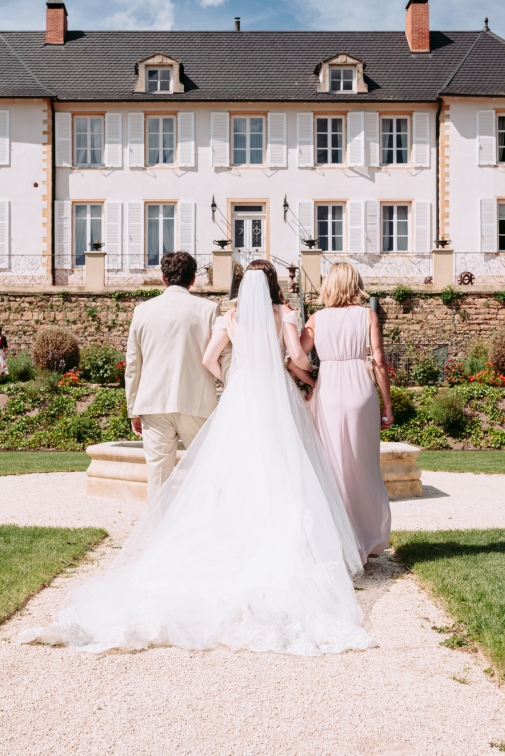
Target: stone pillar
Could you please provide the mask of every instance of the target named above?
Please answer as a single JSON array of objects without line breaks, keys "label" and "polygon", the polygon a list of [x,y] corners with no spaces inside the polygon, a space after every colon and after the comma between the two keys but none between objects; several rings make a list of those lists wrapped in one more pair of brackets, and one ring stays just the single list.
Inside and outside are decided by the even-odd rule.
[{"label": "stone pillar", "polygon": [[227,292],[229,291],[231,285],[232,275],[232,250],[224,250],[221,249],[212,251],[213,259],[213,287],[219,290]]},{"label": "stone pillar", "polygon": [[105,257],[106,253],[103,251],[85,251],[85,290],[94,292],[103,290],[105,283]]},{"label": "stone pillar", "polygon": [[454,284],[454,250],[445,248],[447,249],[435,249],[432,251],[433,267],[433,284],[435,289],[442,289],[447,286]]},{"label": "stone pillar", "polygon": [[309,293],[313,290],[319,294],[321,287],[321,259],[322,251],[318,249],[302,249],[300,255],[302,274],[302,285],[304,293]]}]

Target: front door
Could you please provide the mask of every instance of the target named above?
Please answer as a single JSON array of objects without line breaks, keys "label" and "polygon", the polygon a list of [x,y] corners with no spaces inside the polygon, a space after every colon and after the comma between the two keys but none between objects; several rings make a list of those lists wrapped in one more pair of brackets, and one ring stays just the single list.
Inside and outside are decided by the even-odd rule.
[{"label": "front door", "polygon": [[245,268],[252,260],[264,257],[265,253],[265,205],[234,205],[232,219],[233,241],[234,259],[241,263]]}]

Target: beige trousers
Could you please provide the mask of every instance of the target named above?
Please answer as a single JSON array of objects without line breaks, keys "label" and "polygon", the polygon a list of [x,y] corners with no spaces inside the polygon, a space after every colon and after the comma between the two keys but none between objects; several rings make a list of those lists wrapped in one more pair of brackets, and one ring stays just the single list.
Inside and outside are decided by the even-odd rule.
[{"label": "beige trousers", "polygon": [[153,414],[141,416],[143,445],[146,459],[147,475],[147,486],[148,502],[150,502],[173,471],[175,465],[178,442],[180,438],[187,450],[206,420],[205,418],[175,413],[170,414]]}]

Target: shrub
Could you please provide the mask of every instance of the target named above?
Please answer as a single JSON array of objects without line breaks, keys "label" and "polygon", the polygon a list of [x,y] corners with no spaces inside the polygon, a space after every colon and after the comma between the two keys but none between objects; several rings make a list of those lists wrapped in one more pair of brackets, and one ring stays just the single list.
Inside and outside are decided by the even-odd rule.
[{"label": "shrub", "polygon": [[489,352],[489,360],[497,372],[501,374],[505,374],[505,330],[503,327],[493,335],[491,340]]},{"label": "shrub", "polygon": [[391,397],[393,413],[395,419],[395,423],[402,424],[406,422],[414,416],[415,412],[415,407],[410,394],[407,390],[396,386],[391,386]]},{"label": "shrub", "polygon": [[439,425],[447,432],[457,432],[463,428],[466,419],[465,410],[465,400],[456,390],[449,390],[448,391],[437,394],[432,400],[428,408],[428,414],[431,419]]},{"label": "shrub", "polygon": [[400,304],[406,300],[412,297],[414,292],[411,287],[399,284],[391,291],[390,295],[394,300]]},{"label": "shrub", "polygon": [[79,366],[79,362],[80,354],[77,340],[73,333],[66,329],[55,327],[49,327],[39,332],[36,337],[33,346],[32,355],[35,366],[43,370],[47,370],[52,372],[63,373]]},{"label": "shrub", "polygon": [[91,382],[103,385],[117,382],[118,376],[118,370],[117,363],[123,359],[124,355],[109,344],[104,343],[99,345],[93,345],[83,348],[80,361],[82,377]]},{"label": "shrub", "polygon": [[505,291],[498,291],[500,292],[495,292],[494,295],[495,300],[496,300],[502,303],[505,303]]},{"label": "shrub", "polygon": [[388,366],[388,372],[390,380],[391,386],[404,387],[408,386],[408,373],[403,369],[399,369],[395,370],[393,366],[390,363]]},{"label": "shrub", "polygon": [[484,369],[469,378],[470,382],[489,386],[500,387],[505,387],[505,376],[498,373],[490,362],[487,362]]},{"label": "shrub", "polygon": [[442,301],[445,305],[449,305],[452,301],[460,297],[464,296],[463,292],[458,291],[449,285],[444,288],[441,292],[440,297]]},{"label": "shrub", "polygon": [[438,383],[440,375],[440,368],[433,355],[429,355],[424,351],[418,350],[414,357],[410,369],[410,376],[416,385],[421,386],[428,386]]},{"label": "shrub", "polygon": [[464,367],[463,363],[454,361],[450,358],[443,371],[445,382],[452,386],[466,383],[468,379]]},{"label": "shrub", "polygon": [[8,360],[9,377],[12,382],[27,382],[34,379],[35,375],[35,369],[30,355],[28,351],[22,350],[15,356],[9,357]]},{"label": "shrub", "polygon": [[85,445],[97,441],[100,437],[100,429],[95,419],[85,414],[81,414],[73,417],[68,428],[69,435],[79,444]]}]

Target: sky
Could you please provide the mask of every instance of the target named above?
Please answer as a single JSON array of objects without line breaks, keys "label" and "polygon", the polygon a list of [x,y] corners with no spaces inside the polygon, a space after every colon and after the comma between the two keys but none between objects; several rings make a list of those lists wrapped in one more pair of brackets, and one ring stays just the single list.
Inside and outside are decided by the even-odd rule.
[{"label": "sky", "polygon": [[[241,16],[242,30],[404,30],[406,0],[66,0],[70,29],[95,30],[139,30],[232,30],[235,16]],[[430,0],[430,25],[433,30],[478,30],[484,27],[484,17],[488,16],[490,29],[505,39],[505,0]],[[42,30],[45,25],[45,0],[0,0],[0,30]]]}]

